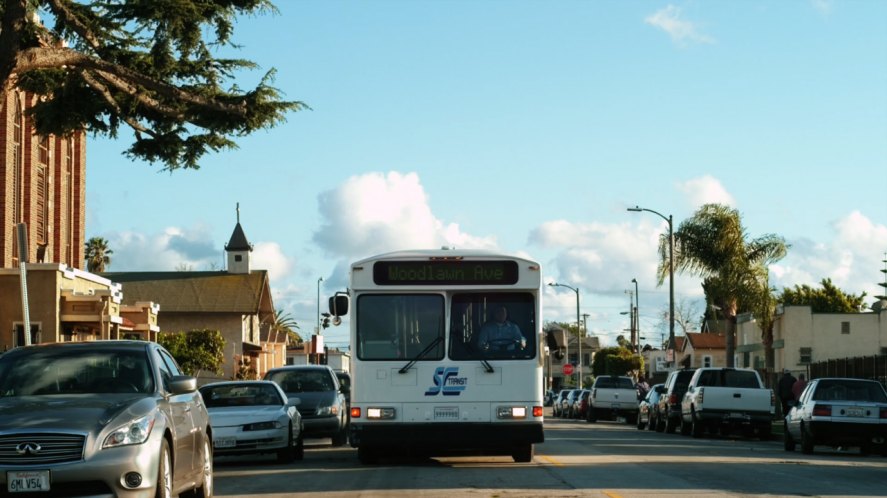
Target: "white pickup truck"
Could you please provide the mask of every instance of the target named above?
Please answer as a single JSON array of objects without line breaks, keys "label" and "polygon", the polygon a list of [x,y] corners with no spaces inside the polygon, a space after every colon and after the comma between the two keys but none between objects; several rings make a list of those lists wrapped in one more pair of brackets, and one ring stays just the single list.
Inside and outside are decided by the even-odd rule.
[{"label": "white pickup truck", "polygon": [[620,417],[624,417],[627,424],[635,424],[638,416],[638,397],[636,385],[631,377],[623,376],[600,376],[595,379],[589,398],[589,404],[587,412],[587,422],[594,422],[601,418],[616,420]]},{"label": "white pickup truck", "polygon": [[771,437],[772,421],[775,415],[776,398],[772,390],[764,387],[756,370],[735,368],[698,368],[691,379],[681,404],[681,433],[701,437],[706,430],[713,432],[719,431],[723,435],[728,434],[732,431],[740,431],[747,436],[756,435],[765,441]]}]

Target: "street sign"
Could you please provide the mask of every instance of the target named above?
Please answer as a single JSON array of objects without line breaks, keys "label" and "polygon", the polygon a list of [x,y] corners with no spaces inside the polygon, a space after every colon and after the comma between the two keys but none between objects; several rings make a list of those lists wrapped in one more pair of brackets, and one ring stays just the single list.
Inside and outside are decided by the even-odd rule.
[{"label": "street sign", "polygon": [[573,374],[573,369],[574,371],[573,365],[572,365],[568,363],[563,365],[563,374],[568,376]]}]

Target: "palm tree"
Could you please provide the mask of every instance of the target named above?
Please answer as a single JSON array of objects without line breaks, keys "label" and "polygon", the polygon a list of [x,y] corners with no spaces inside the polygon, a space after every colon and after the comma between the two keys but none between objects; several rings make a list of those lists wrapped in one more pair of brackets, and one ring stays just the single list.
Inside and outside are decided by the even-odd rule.
[{"label": "palm tree", "polygon": [[87,270],[92,273],[101,273],[105,271],[106,266],[110,266],[111,260],[110,255],[114,253],[109,247],[108,241],[101,237],[92,237],[87,242],[85,246],[85,254],[87,266]]},{"label": "palm tree", "polygon": [[[728,206],[717,204],[706,204],[699,208],[692,217],[682,222],[674,234],[674,270],[703,278],[702,286],[708,302],[719,306],[726,318],[727,366],[734,366],[734,356],[736,317],[740,308],[750,310],[761,297],[764,288],[768,288],[768,265],[783,258],[787,252],[788,246],[783,238],[773,234],[767,234],[749,241],[738,211]],[[657,271],[660,285],[669,274],[669,246],[667,236],[660,238],[660,263]],[[772,327],[768,341],[772,345]]]},{"label": "palm tree", "polygon": [[288,312],[275,310],[270,327],[275,334],[275,342],[278,333],[285,333],[287,337],[287,344],[291,346],[296,345],[302,342],[302,338],[296,331],[299,327],[296,321]]}]

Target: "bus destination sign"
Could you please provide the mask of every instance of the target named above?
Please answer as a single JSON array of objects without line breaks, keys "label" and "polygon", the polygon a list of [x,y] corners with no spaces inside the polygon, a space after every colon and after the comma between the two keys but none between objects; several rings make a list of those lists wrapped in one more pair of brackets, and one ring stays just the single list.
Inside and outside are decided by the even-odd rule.
[{"label": "bus destination sign", "polygon": [[373,269],[373,276],[375,284],[380,285],[512,285],[518,282],[518,264],[514,261],[463,261],[444,260],[442,261],[380,261],[375,263]]}]

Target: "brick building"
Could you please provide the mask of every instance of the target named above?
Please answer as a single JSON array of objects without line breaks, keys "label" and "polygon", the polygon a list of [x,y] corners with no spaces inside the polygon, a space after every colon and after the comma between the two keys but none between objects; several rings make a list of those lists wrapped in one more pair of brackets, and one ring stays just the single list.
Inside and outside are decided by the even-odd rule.
[{"label": "brick building", "polygon": [[28,262],[53,262],[81,269],[84,261],[85,229],[85,132],[78,132],[66,137],[48,136],[37,136],[27,110],[38,97],[18,91],[10,91],[3,97],[0,109],[0,197],[0,268],[17,268],[19,260],[16,224],[27,224]]}]

